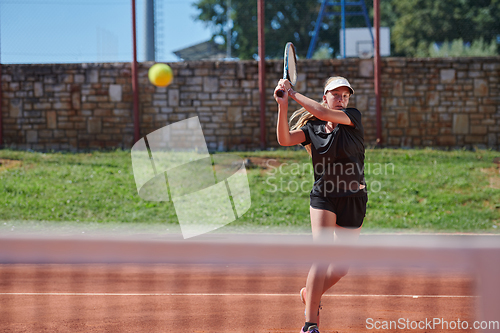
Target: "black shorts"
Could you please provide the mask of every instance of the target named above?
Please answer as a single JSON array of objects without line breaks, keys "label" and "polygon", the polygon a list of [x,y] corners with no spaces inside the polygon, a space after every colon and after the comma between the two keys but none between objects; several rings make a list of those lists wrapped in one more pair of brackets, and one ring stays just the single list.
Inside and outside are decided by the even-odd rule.
[{"label": "black shorts", "polygon": [[339,226],[347,228],[358,228],[362,226],[364,218],[366,214],[366,208],[368,199],[368,195],[359,196],[337,197],[324,197],[310,193],[310,206],[317,209],[327,210],[335,213],[337,218],[336,223]]}]

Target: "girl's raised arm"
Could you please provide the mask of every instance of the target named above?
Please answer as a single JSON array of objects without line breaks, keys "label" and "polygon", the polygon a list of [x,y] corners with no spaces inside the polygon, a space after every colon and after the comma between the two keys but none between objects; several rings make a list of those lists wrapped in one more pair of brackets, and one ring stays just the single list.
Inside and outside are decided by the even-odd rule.
[{"label": "girl's raised arm", "polygon": [[277,131],[277,140],[280,145],[285,146],[291,146],[299,144],[305,141],[306,139],[304,132],[302,130],[298,129],[290,131],[288,123],[287,115],[288,111],[288,93],[285,89],[285,94],[281,98],[276,95],[276,91],[281,90],[284,88],[280,81],[274,92],[274,96],[278,104],[278,110]]}]

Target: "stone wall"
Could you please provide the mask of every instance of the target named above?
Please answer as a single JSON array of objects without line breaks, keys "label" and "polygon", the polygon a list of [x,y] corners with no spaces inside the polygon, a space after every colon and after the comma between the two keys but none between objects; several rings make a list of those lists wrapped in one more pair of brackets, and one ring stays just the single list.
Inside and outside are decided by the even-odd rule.
[{"label": "stone wall", "polygon": [[[115,148],[130,148],[133,144],[133,102],[130,64],[126,63],[100,64],[2,65],[2,105],[4,146],[23,149],[46,150],[79,150]],[[474,146],[500,149],[500,57],[487,58],[429,59],[384,58],[382,62],[382,145],[397,147],[469,147]],[[153,63],[139,64],[140,108],[141,136],[174,122],[198,115],[210,150],[248,150],[260,148],[260,108],[258,84],[258,64],[254,61],[235,62],[186,62],[172,63],[174,82],[167,88],[156,88],[147,81],[147,70]],[[299,77],[296,90],[316,100],[321,100],[323,82],[331,75],[342,75],[349,79],[356,92],[351,99],[350,106],[357,107],[364,115],[365,137],[367,145],[375,145],[376,123],[372,60],[346,59],[342,60],[300,60],[298,66]],[[278,147],[276,140],[276,104],[271,94],[282,71],[282,61],[268,61],[266,65],[266,119],[267,147]],[[298,106],[294,104],[290,108],[290,113]]]},{"label": "stone wall", "polygon": [[128,64],[60,64],[56,65],[2,65],[3,119],[3,140],[5,146],[24,149],[28,148],[36,150],[76,150],[121,147],[130,147],[133,139],[132,104],[130,69]]},{"label": "stone wall", "polygon": [[499,148],[500,144],[500,57],[490,58],[419,59],[403,59],[389,58],[384,61],[382,73],[382,87],[383,137],[386,144],[390,146],[410,146],[469,147],[473,146]]}]

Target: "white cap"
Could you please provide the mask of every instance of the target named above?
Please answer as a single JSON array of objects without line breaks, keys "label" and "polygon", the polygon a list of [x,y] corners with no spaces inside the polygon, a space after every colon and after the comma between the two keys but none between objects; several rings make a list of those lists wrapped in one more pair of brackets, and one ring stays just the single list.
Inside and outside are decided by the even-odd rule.
[{"label": "white cap", "polygon": [[339,78],[332,81],[326,86],[324,90],[324,94],[326,94],[328,91],[336,89],[336,88],[344,86],[349,88],[351,92],[351,94],[354,94],[354,90],[353,89],[349,83],[347,79],[343,78]]}]

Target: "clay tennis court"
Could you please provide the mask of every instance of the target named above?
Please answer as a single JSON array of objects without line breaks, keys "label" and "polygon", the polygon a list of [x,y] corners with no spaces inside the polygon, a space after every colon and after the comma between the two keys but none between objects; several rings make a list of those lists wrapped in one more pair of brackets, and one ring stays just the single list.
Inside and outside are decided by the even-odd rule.
[{"label": "clay tennis court", "polygon": [[[297,293],[304,285],[308,267],[242,266],[225,265],[216,268],[208,265],[187,266],[171,265],[0,265],[0,326],[3,332],[217,332],[299,332],[304,322],[304,307]],[[438,275],[420,270],[406,270],[399,274],[383,270],[371,271],[354,269],[324,296],[320,327],[321,332],[388,332],[416,331],[411,329],[368,329],[366,319],[371,318],[375,321],[396,321],[401,318],[416,322],[441,318],[447,321],[475,321],[476,301],[473,280],[459,274]],[[474,330],[459,330],[466,333]]]}]

